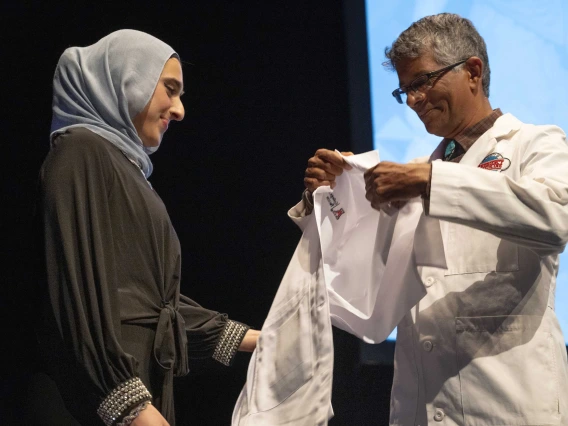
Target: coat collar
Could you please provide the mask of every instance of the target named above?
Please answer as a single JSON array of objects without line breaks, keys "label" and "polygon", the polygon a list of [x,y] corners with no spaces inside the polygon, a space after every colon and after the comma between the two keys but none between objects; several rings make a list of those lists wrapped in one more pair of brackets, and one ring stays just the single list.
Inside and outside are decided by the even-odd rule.
[{"label": "coat collar", "polygon": [[511,114],[508,113],[503,115],[497,119],[494,125],[487,133],[491,134],[492,137],[496,139],[500,139],[508,136],[518,131],[521,127],[523,123]]},{"label": "coat collar", "polygon": [[493,127],[480,137],[465,154],[460,163],[467,165],[472,165],[476,166],[480,164],[487,155],[495,151],[496,146],[499,141],[503,139],[508,139],[520,129],[523,123],[511,114],[507,113],[497,119]]}]

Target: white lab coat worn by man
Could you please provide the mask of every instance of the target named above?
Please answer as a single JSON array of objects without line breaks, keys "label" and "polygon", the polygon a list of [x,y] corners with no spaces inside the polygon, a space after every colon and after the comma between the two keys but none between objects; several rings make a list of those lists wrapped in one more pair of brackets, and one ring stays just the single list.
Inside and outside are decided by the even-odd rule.
[{"label": "white lab coat worn by man", "polygon": [[[395,360],[395,374],[391,399],[391,425],[568,425],[568,369],[565,343],[555,312],[555,292],[558,258],[568,239],[568,148],[564,134],[557,126],[537,126],[525,124],[506,113],[468,149],[459,164],[433,160],[428,222],[420,222],[414,237],[414,247],[430,251],[434,258],[444,252],[446,268],[415,258],[411,273],[404,274],[404,280],[414,279],[424,285],[427,293],[405,316],[398,326]],[[397,216],[381,215],[379,226],[386,230],[404,215],[402,210]]]},{"label": "white lab coat worn by man", "polygon": [[[404,317],[398,325],[390,424],[396,426],[423,425],[568,425],[568,367],[564,339],[555,314],[555,290],[559,259],[568,239],[568,148],[564,132],[556,126],[539,126],[524,124],[509,113],[497,119],[493,127],[480,137],[465,154],[459,163],[433,161],[428,215],[422,214],[415,229],[409,267],[405,269],[387,285],[412,287],[411,282],[419,283],[425,288],[425,295]],[[408,206],[396,213],[381,211],[378,234],[393,235],[399,221],[408,219]],[[390,247],[379,247],[375,249],[388,259],[393,254]]]},{"label": "white lab coat worn by man", "polygon": [[[380,212],[370,263],[381,272],[375,275],[375,284],[337,281],[335,287],[329,284],[340,275],[334,267],[335,259],[345,255],[345,244],[328,244],[318,268],[327,281],[327,292],[334,324],[370,342],[383,340],[392,329],[399,310],[392,308],[394,293],[405,312],[398,324],[394,380],[391,399],[391,425],[568,425],[568,367],[564,340],[555,313],[554,294],[559,255],[568,241],[568,148],[564,134],[557,126],[537,126],[524,124],[510,114],[505,114],[467,151],[459,164],[439,161],[433,162],[428,216],[419,209],[420,199],[412,200],[398,212],[386,207]],[[303,218],[301,203],[289,212],[301,228],[309,226],[312,215]],[[311,250],[295,252],[298,263],[309,261],[312,269],[316,263]],[[287,399],[279,407],[294,407],[303,406],[298,400]],[[313,406],[317,392],[302,402],[306,406]],[[390,310],[389,315],[379,315],[383,306]],[[390,302],[382,306],[382,290]],[[345,232],[347,239],[356,226]],[[379,331],[373,335],[373,321]],[[326,245],[325,232],[320,243]],[[320,232],[325,221],[320,219]]]}]

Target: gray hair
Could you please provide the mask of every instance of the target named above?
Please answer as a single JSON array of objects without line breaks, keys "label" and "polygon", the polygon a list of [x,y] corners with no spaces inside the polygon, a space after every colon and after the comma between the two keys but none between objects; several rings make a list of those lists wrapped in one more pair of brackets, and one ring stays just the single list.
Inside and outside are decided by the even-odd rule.
[{"label": "gray hair", "polygon": [[[398,62],[404,59],[420,57],[427,53],[431,53],[438,64],[445,66],[473,56],[479,57],[483,62],[482,85],[485,96],[489,97],[490,71],[486,45],[484,40],[478,32],[471,21],[456,14],[442,13],[435,15],[427,16],[413,23],[409,28],[402,32],[390,47],[385,47],[385,55],[387,59],[383,64],[387,69],[394,71]],[[457,71],[460,67],[453,69]]]}]

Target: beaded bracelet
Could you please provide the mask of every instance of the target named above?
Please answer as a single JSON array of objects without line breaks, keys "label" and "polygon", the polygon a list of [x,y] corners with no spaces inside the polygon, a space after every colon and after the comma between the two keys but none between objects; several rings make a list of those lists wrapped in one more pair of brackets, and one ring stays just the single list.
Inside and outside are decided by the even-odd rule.
[{"label": "beaded bracelet", "polygon": [[240,345],[240,344],[250,327],[231,320],[228,320],[213,354],[213,359],[227,366],[229,366]]},{"label": "beaded bracelet", "polygon": [[96,412],[107,426],[112,426],[124,413],[128,409],[133,407],[138,408],[142,402],[150,401],[152,397],[141,380],[136,376],[118,385],[103,401]]}]

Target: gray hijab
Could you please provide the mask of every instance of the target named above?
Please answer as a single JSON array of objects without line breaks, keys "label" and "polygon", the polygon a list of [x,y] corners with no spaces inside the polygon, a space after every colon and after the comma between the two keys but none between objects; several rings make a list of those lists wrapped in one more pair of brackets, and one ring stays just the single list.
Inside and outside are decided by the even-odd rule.
[{"label": "gray hijab", "polygon": [[56,136],[70,128],[85,127],[106,139],[116,146],[132,161],[139,165],[145,176],[149,177],[152,171],[152,164],[148,154],[154,151],[145,148],[131,120],[146,107],[152,96],[165,64],[172,56],[180,58],[171,47],[151,35],[135,30],[120,30],[110,34],[91,46],[83,47],[72,47],[65,50],[58,63],[53,82],[53,113],[50,140],[52,144]]}]

